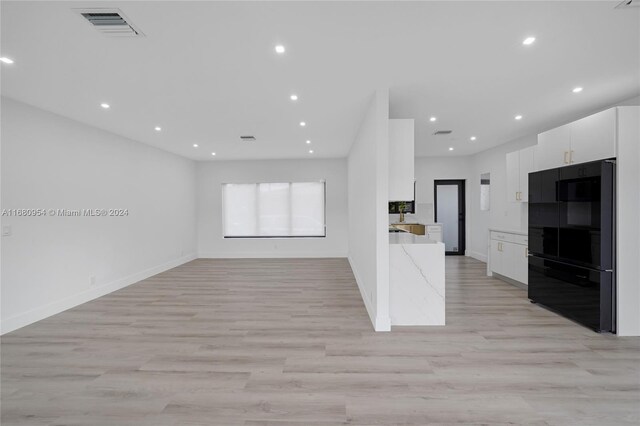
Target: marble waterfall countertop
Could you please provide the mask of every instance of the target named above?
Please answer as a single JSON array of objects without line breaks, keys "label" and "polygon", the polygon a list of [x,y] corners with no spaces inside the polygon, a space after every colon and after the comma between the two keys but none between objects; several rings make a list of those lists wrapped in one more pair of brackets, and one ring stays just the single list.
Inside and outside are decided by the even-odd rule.
[{"label": "marble waterfall countertop", "polygon": [[431,240],[426,237],[407,233],[393,233],[389,235],[390,289],[390,317],[392,325],[445,325],[445,248],[443,243]]}]

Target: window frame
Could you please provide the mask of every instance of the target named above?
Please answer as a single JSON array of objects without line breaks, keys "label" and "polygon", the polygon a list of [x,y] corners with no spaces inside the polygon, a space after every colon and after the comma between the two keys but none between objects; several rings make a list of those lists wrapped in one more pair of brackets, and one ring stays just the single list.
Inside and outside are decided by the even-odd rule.
[{"label": "window frame", "polygon": [[[221,191],[221,195],[222,237],[224,239],[236,239],[240,240],[253,239],[310,239],[327,238],[327,183],[324,179],[322,180],[272,182],[267,181],[257,182],[224,182],[220,184]],[[225,222],[226,218],[225,211],[225,185],[250,185],[273,184],[282,184],[284,183],[289,184],[289,185],[297,183],[322,183],[323,187],[323,235],[300,235],[278,236],[274,235],[268,236],[262,236],[258,235],[254,236],[228,236],[224,234],[226,229]]]}]

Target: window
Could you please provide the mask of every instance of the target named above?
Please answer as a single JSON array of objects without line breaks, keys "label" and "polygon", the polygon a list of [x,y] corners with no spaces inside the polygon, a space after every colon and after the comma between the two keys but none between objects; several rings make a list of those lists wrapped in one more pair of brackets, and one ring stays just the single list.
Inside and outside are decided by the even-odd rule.
[{"label": "window", "polygon": [[286,183],[228,184],[223,184],[223,234],[225,238],[316,237],[325,237],[325,181],[320,182]]}]

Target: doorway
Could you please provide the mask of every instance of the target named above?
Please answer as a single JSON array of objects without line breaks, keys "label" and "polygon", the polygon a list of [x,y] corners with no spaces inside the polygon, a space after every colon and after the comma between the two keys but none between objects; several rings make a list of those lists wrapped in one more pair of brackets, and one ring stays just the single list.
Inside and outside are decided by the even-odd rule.
[{"label": "doorway", "polygon": [[435,222],[442,224],[443,234],[443,241],[445,245],[445,254],[450,255],[465,255],[465,223],[466,219],[465,210],[465,180],[434,180],[434,204]]}]

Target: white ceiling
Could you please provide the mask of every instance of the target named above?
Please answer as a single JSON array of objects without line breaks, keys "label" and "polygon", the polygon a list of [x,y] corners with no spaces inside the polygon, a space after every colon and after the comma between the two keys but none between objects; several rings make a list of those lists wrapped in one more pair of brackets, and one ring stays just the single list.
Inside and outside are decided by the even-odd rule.
[{"label": "white ceiling", "polygon": [[[391,118],[416,118],[416,155],[461,155],[474,153],[525,135],[534,134],[640,93],[640,8],[627,10],[613,9],[619,0],[592,2],[280,2],[28,2],[2,2],[1,54],[16,60],[13,65],[2,64],[2,93],[9,97],[193,159],[210,160],[212,151],[217,152],[216,160],[235,159],[345,157],[375,88],[390,87]],[[72,7],[118,7],[146,36],[139,38],[107,38],[88,25]],[[453,129],[453,135],[439,139],[431,134],[438,129]],[[256,143],[239,142],[239,135],[256,135]],[[531,34],[538,39],[532,46],[522,46],[522,40]],[[288,49],[284,55],[276,55],[274,46],[281,43]],[[585,87],[580,95],[570,92],[576,85]],[[288,99],[293,92],[301,97],[295,104]],[[99,108],[100,102],[109,102],[111,110]],[[428,121],[431,114],[439,118],[435,124]],[[523,114],[523,121],[514,121],[515,114]],[[475,143],[468,142],[471,135],[478,136]]]}]

